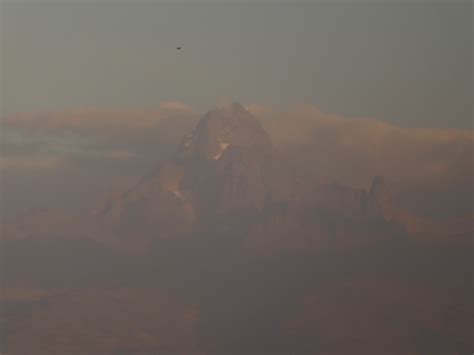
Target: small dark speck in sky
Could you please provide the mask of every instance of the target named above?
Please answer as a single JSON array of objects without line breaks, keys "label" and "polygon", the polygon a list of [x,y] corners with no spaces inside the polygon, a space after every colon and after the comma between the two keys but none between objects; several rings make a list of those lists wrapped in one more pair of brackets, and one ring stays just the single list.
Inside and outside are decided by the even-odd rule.
[{"label": "small dark speck in sky", "polygon": [[180,50],[182,48],[179,46],[175,49]]}]

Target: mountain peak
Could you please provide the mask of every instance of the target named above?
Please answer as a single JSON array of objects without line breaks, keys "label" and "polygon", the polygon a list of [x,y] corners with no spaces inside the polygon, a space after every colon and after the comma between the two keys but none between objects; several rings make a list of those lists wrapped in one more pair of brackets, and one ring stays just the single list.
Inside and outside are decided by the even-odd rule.
[{"label": "mountain peak", "polygon": [[[216,124],[218,124],[214,122],[220,122],[223,126],[227,126],[232,125],[232,128],[236,128],[240,125],[247,124],[252,124],[255,126],[259,125],[258,120],[238,102],[234,102],[222,105],[221,105],[207,112],[200,122],[209,122]],[[199,123],[198,126],[199,129]]]},{"label": "mountain peak", "polygon": [[181,146],[181,152],[186,153],[191,152],[210,160],[218,160],[228,147],[237,148],[265,147],[265,150],[271,150],[271,145],[269,136],[262,127],[257,119],[238,102],[234,102],[216,108],[206,113],[199,122],[193,133],[184,137]]}]

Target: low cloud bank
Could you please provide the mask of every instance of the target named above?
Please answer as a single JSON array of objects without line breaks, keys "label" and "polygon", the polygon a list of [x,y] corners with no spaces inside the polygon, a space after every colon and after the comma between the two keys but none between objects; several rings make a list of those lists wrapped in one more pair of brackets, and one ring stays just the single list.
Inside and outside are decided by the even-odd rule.
[{"label": "low cloud bank", "polygon": [[273,112],[267,107],[259,107],[255,105],[249,105],[249,109],[260,119],[273,138],[275,144],[283,150],[294,151],[294,158],[307,161],[308,167],[319,170],[325,174],[365,185],[373,175],[385,175],[394,183],[426,184],[430,183],[439,184],[472,176],[472,164],[474,138],[472,130],[419,128],[401,128],[375,119],[357,118],[348,118],[322,112],[314,106],[298,105],[285,112]]},{"label": "low cloud bank", "polygon": [[2,123],[6,129],[16,129],[31,133],[44,132],[54,132],[58,134],[65,131],[81,133],[101,134],[126,130],[140,130],[152,128],[158,125],[164,120],[170,118],[193,114],[193,110],[188,106],[179,102],[162,102],[157,109],[143,110],[126,110],[122,111],[87,108],[58,112],[40,112],[20,113],[7,116],[2,119]]},{"label": "low cloud bank", "polygon": [[[162,137],[162,133],[166,133],[171,139],[181,135],[182,126],[187,126],[195,115],[192,109],[188,106],[179,102],[164,102],[156,109],[119,111],[96,109],[80,109],[60,112],[32,113],[21,113],[4,117],[0,121],[2,129],[1,155],[4,162],[0,168],[5,169],[16,168],[17,164],[11,163],[16,160],[21,161],[27,159],[31,162],[23,165],[41,168],[46,164],[40,163],[47,157],[59,160],[82,159],[129,159],[144,153],[147,149],[152,150],[156,140],[167,141],[167,137]],[[50,168],[55,165],[49,164]]]},{"label": "low cloud bank", "polygon": [[297,105],[284,112],[276,112],[266,105],[248,105],[248,109],[256,115],[270,133],[277,148],[296,164],[303,166],[322,176],[331,177],[354,186],[367,187],[374,175],[383,175],[389,183],[401,204],[433,215],[456,214],[472,214],[472,200],[474,193],[472,183],[474,178],[473,169],[474,136],[472,130],[420,128],[401,128],[376,119],[343,117],[338,115],[321,112],[318,108],[308,105]]}]

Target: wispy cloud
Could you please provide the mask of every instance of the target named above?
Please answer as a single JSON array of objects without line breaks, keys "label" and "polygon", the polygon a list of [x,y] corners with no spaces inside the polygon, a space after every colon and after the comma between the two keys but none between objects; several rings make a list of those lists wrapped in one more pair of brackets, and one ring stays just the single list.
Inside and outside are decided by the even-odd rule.
[{"label": "wispy cloud", "polygon": [[0,157],[0,169],[5,170],[26,170],[49,169],[54,168],[61,164],[62,160],[58,157],[53,156],[33,157],[22,157],[18,156],[16,157]]},{"label": "wispy cloud", "polygon": [[174,118],[185,115],[192,115],[193,111],[188,105],[179,102],[173,101],[171,102],[163,102],[157,109],[141,110],[110,110],[91,108],[85,108],[56,112],[33,112],[12,114],[2,118],[2,123],[5,128],[26,130],[32,132],[56,132],[65,130],[72,131],[79,133],[94,133],[94,131],[138,130],[148,129],[157,125],[165,119]]},{"label": "wispy cloud", "polygon": [[[18,169],[26,167],[40,169],[58,167],[57,162],[61,160],[68,161],[72,159],[79,159],[83,162],[88,159],[96,161],[101,159],[114,160],[121,160],[133,158],[138,150],[142,153],[146,150],[153,151],[153,146],[159,145],[163,141],[168,141],[162,134],[173,136],[170,132],[188,122],[190,118],[195,116],[193,110],[186,104],[176,101],[162,102],[158,108],[145,110],[111,110],[88,108],[77,109],[58,112],[40,112],[20,113],[3,117],[0,121],[2,130],[1,154],[3,160],[2,169]],[[37,158],[37,156],[47,156],[48,158]]]}]

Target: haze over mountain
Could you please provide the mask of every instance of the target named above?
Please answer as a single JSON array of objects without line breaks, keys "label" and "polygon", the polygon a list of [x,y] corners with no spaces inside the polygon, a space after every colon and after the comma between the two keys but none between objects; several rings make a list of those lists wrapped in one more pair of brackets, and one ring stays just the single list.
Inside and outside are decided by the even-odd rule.
[{"label": "haze over mountain", "polygon": [[[244,355],[268,351],[292,351],[302,355],[316,352],[375,354],[388,348],[399,354],[417,351],[430,354],[461,353],[470,348],[472,319],[471,296],[472,216],[461,215],[455,228],[451,217],[432,219],[420,216],[397,205],[386,179],[381,175],[372,176],[368,187],[355,187],[331,177],[312,160],[315,146],[278,135],[278,128],[262,116],[262,120],[274,134],[270,135],[254,114],[239,103],[230,103],[210,111],[189,129],[140,179],[128,187],[97,198],[96,205],[77,213],[34,210],[2,223],[3,279],[1,346],[5,354],[50,354],[56,352],[72,354],[132,354],[174,352],[219,354],[230,352]],[[461,144],[472,145],[472,137],[464,137]]]},{"label": "haze over mountain", "polygon": [[472,354],[474,321],[473,265],[474,197],[472,74],[472,1],[201,1],[0,1],[0,355],[459,355]]},{"label": "haze over mountain", "polygon": [[[329,214],[333,214],[334,219],[349,218],[354,223],[370,224],[376,221],[401,228],[408,232],[421,232],[428,222],[394,205],[393,198],[383,176],[375,176],[368,189],[351,187],[340,183],[313,165],[302,156],[295,156],[290,149],[295,145],[280,144],[275,150],[268,134],[257,119],[239,103],[230,103],[214,109],[201,118],[192,132],[184,135],[167,158],[161,160],[156,168],[150,170],[133,186],[122,191],[116,191],[104,197],[92,212],[93,218],[85,217],[85,224],[94,226],[92,234],[131,234],[136,241],[142,232],[144,238],[167,238],[174,235],[187,235],[197,228],[216,223],[220,219],[235,219],[262,226],[277,218],[281,222],[293,215],[302,218],[301,210],[310,217],[308,221],[301,220],[289,222],[300,226],[307,222],[315,223],[313,215],[325,215],[322,223],[326,223]],[[57,224],[45,216],[48,226],[54,229]],[[41,220],[37,213],[29,212],[32,218]],[[78,227],[63,217],[64,224]],[[314,147],[307,145],[300,145],[310,152]],[[37,223],[32,225],[39,231]],[[470,216],[461,216],[469,220]]]}]

